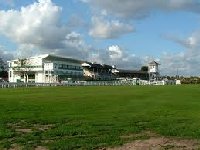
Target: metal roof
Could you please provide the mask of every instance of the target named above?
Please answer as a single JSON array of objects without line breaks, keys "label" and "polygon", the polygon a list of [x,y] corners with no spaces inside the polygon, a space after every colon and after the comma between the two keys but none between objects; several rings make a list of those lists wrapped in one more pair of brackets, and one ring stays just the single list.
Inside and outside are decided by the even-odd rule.
[{"label": "metal roof", "polygon": [[85,61],[78,60],[76,59],[63,57],[51,55],[47,55],[47,56],[43,58],[44,60],[49,61],[53,61],[51,60],[56,61],[65,61],[73,63],[80,63],[80,64],[84,62]]}]

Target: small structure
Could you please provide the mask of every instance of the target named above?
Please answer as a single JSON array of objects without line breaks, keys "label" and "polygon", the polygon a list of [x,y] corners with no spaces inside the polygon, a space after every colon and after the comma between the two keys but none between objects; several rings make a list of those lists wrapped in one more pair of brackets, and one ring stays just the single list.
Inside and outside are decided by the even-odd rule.
[{"label": "small structure", "polygon": [[181,85],[181,80],[174,80],[176,81],[176,85]]},{"label": "small structure", "polygon": [[153,61],[149,63],[149,81],[154,81],[158,80],[160,75],[158,67],[160,64],[155,61]]}]

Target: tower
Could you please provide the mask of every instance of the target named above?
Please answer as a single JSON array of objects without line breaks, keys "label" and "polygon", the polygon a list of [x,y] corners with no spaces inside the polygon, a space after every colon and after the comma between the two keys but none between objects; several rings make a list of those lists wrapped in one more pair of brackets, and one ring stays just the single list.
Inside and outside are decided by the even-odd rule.
[{"label": "tower", "polygon": [[150,81],[154,81],[158,79],[159,77],[159,71],[158,67],[160,64],[155,61],[153,61],[149,63],[149,70],[148,68],[149,72],[149,79]]}]

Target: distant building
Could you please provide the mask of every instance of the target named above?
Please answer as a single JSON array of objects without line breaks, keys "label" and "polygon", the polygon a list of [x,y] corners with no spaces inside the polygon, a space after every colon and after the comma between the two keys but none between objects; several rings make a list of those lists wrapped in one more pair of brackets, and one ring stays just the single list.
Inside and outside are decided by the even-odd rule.
[{"label": "distant building", "polygon": [[9,70],[8,71],[8,81],[11,82],[25,82],[46,83],[55,83],[59,82],[63,80],[74,79],[74,80],[83,78],[83,69],[81,65],[82,61],[70,58],[65,58],[47,54],[43,55],[42,55],[25,59],[19,59],[8,61]]},{"label": "distant building", "polygon": [[153,61],[149,63],[149,77],[150,81],[153,81],[158,80],[158,79],[160,75],[158,66],[161,65],[155,61]]},{"label": "distant building", "polygon": [[176,81],[176,85],[181,85],[181,80],[174,80]]},{"label": "distant building", "polygon": [[155,81],[159,76],[158,63],[154,61],[149,63],[149,71],[134,70],[130,70],[118,69],[114,66],[109,66],[111,65],[93,63],[74,59],[61,57],[48,54],[44,54],[46,55],[41,55],[33,57],[22,59],[17,59],[8,61],[8,82],[21,82],[28,83],[26,82],[42,83],[58,83],[63,81],[88,80],[113,80],[117,78],[138,78],[144,80],[149,80]]},{"label": "distant building", "polygon": [[112,66],[104,64],[100,64],[94,63],[86,62],[82,64],[84,75],[85,79],[88,80],[111,80],[113,79],[112,70]]}]

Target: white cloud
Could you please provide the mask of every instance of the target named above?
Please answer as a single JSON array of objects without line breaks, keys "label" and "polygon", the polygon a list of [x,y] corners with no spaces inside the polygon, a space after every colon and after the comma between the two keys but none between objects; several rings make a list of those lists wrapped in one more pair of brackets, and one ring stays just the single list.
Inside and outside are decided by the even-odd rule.
[{"label": "white cloud", "polygon": [[5,61],[12,59],[13,59],[13,53],[12,53],[5,49],[5,47],[0,45],[0,58],[1,58]]},{"label": "white cloud", "polygon": [[117,0],[113,1],[109,0],[80,0],[83,1],[83,2],[91,4],[92,7],[94,7],[105,10],[109,13],[119,17],[132,18],[138,18],[145,17],[151,13],[152,11],[157,10],[169,11],[174,10],[181,10],[195,12],[200,12],[200,1],[198,0],[122,0]]},{"label": "white cloud", "polygon": [[144,60],[138,57],[133,54],[130,54],[129,52],[117,45],[111,45],[105,50],[99,50],[94,54],[92,56],[92,61],[96,60],[97,62],[105,64],[116,65],[117,68],[128,69],[140,69],[141,67],[145,62]]},{"label": "white cloud", "polygon": [[134,31],[132,25],[127,24],[120,22],[117,20],[115,20],[109,21],[102,17],[99,17],[95,16],[93,17],[92,18],[92,26],[89,32],[89,34],[93,37],[98,38],[102,38],[109,39],[116,38],[122,35],[127,34]]},{"label": "white cloud", "polygon": [[[200,65],[200,48],[199,44],[196,44],[192,43],[191,45],[193,46],[189,47],[184,44],[183,45],[186,49],[187,50],[177,53],[165,53],[158,58],[154,58],[147,56],[143,57],[139,57],[134,54],[129,52],[117,45],[113,45],[108,47],[106,50],[103,50],[96,52],[92,57],[93,62],[94,60],[100,63],[106,63],[111,65],[115,65],[118,67],[116,68],[130,69],[134,70],[135,69],[140,69],[142,65],[148,65],[148,62],[154,60],[158,61],[161,65],[159,66],[161,75],[178,75],[184,75],[188,76],[193,75],[199,75]],[[199,42],[200,38],[191,37],[197,41]],[[185,40],[186,41],[192,38],[190,37]]]},{"label": "white cloud", "polygon": [[6,36],[14,41],[19,43],[20,44],[33,44],[38,45],[42,47],[48,47],[50,42],[51,43],[57,43],[62,40],[64,40],[64,37],[67,32],[68,34],[67,28],[63,27],[64,26],[59,26],[59,19],[61,8],[60,8],[52,3],[48,0],[39,0],[39,2],[36,2],[26,7],[22,7],[20,11],[15,10],[1,11],[0,12],[0,33],[4,34]]},{"label": "white cloud", "polygon": [[113,59],[121,59],[123,55],[123,52],[118,45],[113,45],[108,48],[110,58]]},{"label": "white cloud", "polygon": [[[23,56],[30,56],[43,53],[48,53],[87,60],[86,59],[92,60],[92,59],[100,63],[116,64],[120,68],[133,69],[137,68],[140,69],[141,65],[144,65],[147,59],[138,57],[117,45],[110,46],[106,50],[102,50],[95,54],[90,55],[90,52],[95,50],[85,43],[82,36],[78,33],[71,30],[78,24],[84,24],[84,22],[79,18],[73,15],[71,20],[69,20],[67,25],[71,24],[70,28],[61,22],[61,18],[62,8],[56,5],[49,0],[39,0],[18,10],[0,10],[0,34],[1,34],[9,38],[19,46],[17,52],[14,52],[16,57]],[[95,15],[92,19],[92,27],[89,32],[90,35],[96,38],[103,38],[105,39],[116,38],[134,31],[133,25],[119,21],[124,19],[118,19],[108,16],[109,14],[113,14],[118,17],[127,18],[131,19],[145,17],[155,10],[171,11],[180,10],[200,13],[200,1],[194,0],[136,0],[115,0],[115,2],[108,0],[81,0],[90,4],[96,8],[99,8],[99,12],[100,16]],[[166,54],[160,57],[162,75],[163,74],[176,74],[178,68],[180,74],[198,74],[200,69],[200,32],[196,32],[187,38],[168,37],[168,39],[172,40],[184,46],[186,50],[180,53],[174,54]],[[14,56],[6,49],[0,46],[0,56],[6,59],[10,59]]]},{"label": "white cloud", "polygon": [[59,55],[65,54],[67,57],[84,58],[87,54],[82,53],[88,53],[84,50],[88,48],[87,47],[80,35],[70,30],[68,27],[61,23],[61,16],[62,8],[56,5],[49,0],[37,0],[39,1],[34,3],[27,6],[23,7],[19,10],[9,10],[5,11],[0,9],[0,34],[4,35],[19,45],[18,52],[19,55],[24,56],[40,53],[53,53]]},{"label": "white cloud", "polygon": [[169,0],[169,2],[166,7],[169,9],[174,10],[181,10],[193,12],[198,13],[200,12],[200,1],[198,0]]},{"label": "white cloud", "polygon": [[175,54],[167,54],[161,57],[161,73],[164,75],[188,75],[186,76],[195,75],[199,75],[200,65],[200,61],[199,63],[200,57],[200,55],[192,56],[190,51],[185,51],[187,52],[183,52]]},{"label": "white cloud", "polygon": [[187,75],[199,75],[200,73],[200,35],[200,31],[197,31],[187,38],[184,39],[179,37],[173,36],[172,36],[169,38],[168,39],[173,41],[181,45],[185,48],[185,50],[179,53],[173,54],[165,53],[161,58],[161,66],[163,74],[171,74],[176,75],[178,70],[179,75],[180,74]]}]

